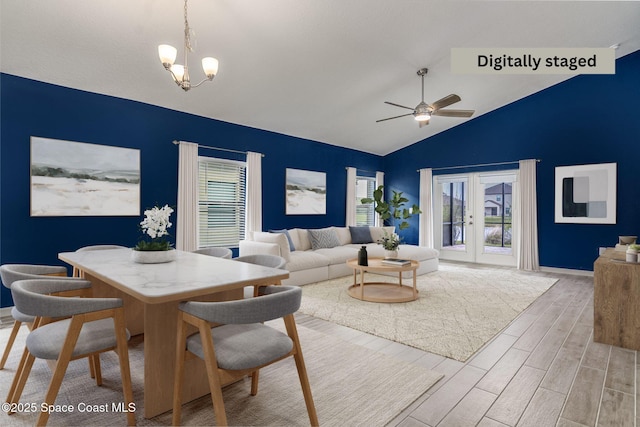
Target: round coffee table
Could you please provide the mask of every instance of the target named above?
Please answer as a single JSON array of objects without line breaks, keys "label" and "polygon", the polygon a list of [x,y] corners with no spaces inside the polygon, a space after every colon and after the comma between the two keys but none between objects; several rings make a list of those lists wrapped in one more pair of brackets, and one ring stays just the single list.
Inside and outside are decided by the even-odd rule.
[{"label": "round coffee table", "polygon": [[[410,264],[402,265],[383,264],[383,258],[369,258],[367,266],[358,265],[358,259],[351,259],[346,262],[348,266],[352,268],[354,272],[354,276],[353,284],[348,289],[348,294],[352,297],[361,300],[371,302],[383,302],[387,303],[398,302],[406,302],[418,299],[418,291],[416,287],[416,271],[419,266],[419,261],[411,260]],[[398,283],[380,282],[365,282],[364,277],[365,272],[379,273],[398,272]],[[408,271],[413,271],[413,286],[407,286],[402,284],[402,273]],[[358,273],[360,277],[359,284],[357,279]]]}]

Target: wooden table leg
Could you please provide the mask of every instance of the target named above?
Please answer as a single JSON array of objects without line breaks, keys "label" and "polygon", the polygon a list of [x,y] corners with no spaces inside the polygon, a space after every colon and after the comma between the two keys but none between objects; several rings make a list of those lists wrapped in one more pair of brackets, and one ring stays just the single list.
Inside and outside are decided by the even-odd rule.
[{"label": "wooden table leg", "polygon": [[361,269],[360,272],[361,279],[360,282],[361,300],[364,300],[364,269]]}]

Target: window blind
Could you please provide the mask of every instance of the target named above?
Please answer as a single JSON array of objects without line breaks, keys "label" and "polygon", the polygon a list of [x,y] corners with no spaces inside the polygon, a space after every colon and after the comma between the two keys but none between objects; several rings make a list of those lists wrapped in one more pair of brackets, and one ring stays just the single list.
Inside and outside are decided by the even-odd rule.
[{"label": "window blind", "polygon": [[243,162],[199,156],[198,228],[198,247],[238,247],[240,241],[244,236],[245,222],[246,164]]},{"label": "window blind", "polygon": [[370,226],[375,226],[375,215],[374,204],[361,204],[361,198],[373,198],[373,193],[375,189],[375,178],[358,176],[356,178],[356,225],[361,226],[367,225]]}]

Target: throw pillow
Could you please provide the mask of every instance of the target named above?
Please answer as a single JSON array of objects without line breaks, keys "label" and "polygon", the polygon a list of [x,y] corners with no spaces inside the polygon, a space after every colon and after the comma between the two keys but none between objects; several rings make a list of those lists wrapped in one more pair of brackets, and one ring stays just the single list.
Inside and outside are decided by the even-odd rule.
[{"label": "throw pillow", "polygon": [[309,236],[313,250],[324,248],[332,248],[337,246],[341,246],[339,239],[336,232],[333,228],[328,228],[326,229],[308,230]]},{"label": "throw pillow", "polygon": [[372,243],[373,241],[369,227],[370,226],[349,226],[349,230],[351,234],[351,239],[353,244],[361,244]]},{"label": "throw pillow", "polygon": [[285,235],[289,243],[290,249],[290,251],[295,251],[296,249],[288,230],[287,229],[284,229],[280,230],[269,230],[269,233],[280,233]]}]

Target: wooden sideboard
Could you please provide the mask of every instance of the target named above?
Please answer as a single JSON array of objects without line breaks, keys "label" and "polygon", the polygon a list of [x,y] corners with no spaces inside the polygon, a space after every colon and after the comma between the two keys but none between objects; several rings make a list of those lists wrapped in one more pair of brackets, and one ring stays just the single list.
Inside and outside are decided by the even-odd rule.
[{"label": "wooden sideboard", "polygon": [[640,263],[625,263],[625,253],[608,249],[594,262],[594,341],[634,350],[640,350]]}]

